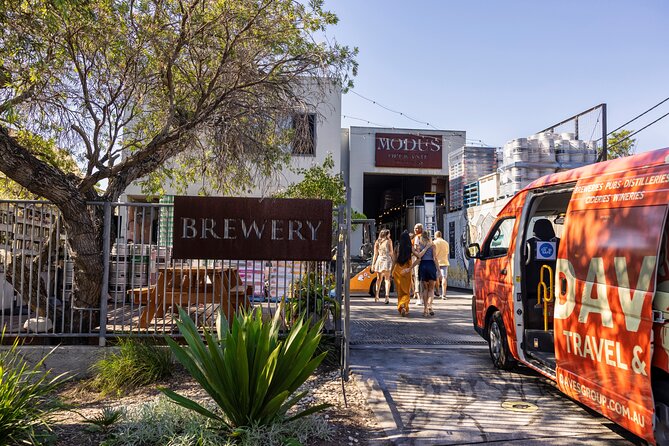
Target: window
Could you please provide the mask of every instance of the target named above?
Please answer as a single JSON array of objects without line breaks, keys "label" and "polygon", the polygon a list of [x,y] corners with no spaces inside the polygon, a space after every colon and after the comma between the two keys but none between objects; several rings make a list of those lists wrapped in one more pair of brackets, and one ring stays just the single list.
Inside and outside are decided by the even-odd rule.
[{"label": "window", "polygon": [[485,242],[483,250],[483,257],[498,257],[505,256],[508,252],[509,247],[511,242],[511,238],[515,222],[515,218],[508,218],[498,222]]},{"label": "window", "polygon": [[312,113],[301,113],[293,115],[292,123],[293,137],[292,154],[297,155],[315,155],[316,137],[316,115]]}]

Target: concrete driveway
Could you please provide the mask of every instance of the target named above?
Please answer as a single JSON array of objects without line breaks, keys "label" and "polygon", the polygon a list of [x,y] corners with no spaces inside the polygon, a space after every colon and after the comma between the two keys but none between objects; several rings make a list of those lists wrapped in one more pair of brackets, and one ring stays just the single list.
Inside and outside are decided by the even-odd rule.
[{"label": "concrete driveway", "polygon": [[598,445],[603,444],[624,445],[643,444],[638,439],[607,420],[571,400],[559,392],[551,381],[526,368],[520,367],[511,372],[495,370],[490,360],[487,345],[473,330],[471,320],[471,294],[451,290],[447,300],[435,300],[435,317],[423,319],[421,306],[413,303],[409,318],[399,318],[394,304],[375,303],[371,297],[353,297],[351,313],[352,326],[351,353],[352,372],[358,375],[359,384],[386,435],[377,444],[418,445],[504,444],[537,445]]}]

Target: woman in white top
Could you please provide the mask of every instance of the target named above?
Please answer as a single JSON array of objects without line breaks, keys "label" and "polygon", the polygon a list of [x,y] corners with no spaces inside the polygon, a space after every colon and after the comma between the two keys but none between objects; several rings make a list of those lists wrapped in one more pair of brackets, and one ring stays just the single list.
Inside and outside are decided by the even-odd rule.
[{"label": "woman in white top", "polygon": [[374,254],[372,264],[372,269],[377,275],[376,285],[375,302],[378,302],[379,298],[380,289],[382,281],[385,281],[385,294],[386,292],[385,303],[389,304],[390,282],[390,277],[393,264],[393,257],[394,255],[392,241],[390,237],[390,232],[387,228],[380,231],[379,236],[374,245]]}]

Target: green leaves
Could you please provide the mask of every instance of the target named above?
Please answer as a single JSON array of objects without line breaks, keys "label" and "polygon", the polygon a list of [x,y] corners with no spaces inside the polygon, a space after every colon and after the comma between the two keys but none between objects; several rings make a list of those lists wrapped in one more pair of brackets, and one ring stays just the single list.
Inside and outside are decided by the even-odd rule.
[{"label": "green leaves", "polygon": [[611,133],[607,140],[608,150],[608,159],[611,159],[629,156],[633,154],[636,146],[636,138],[629,138],[629,135],[634,131],[628,130],[621,130],[616,132]]},{"label": "green leaves", "polygon": [[105,394],[120,394],[125,391],[131,390],[141,386],[153,383],[170,376],[173,365],[170,351],[163,346],[159,346],[147,341],[130,338],[126,339],[120,338],[118,353],[112,353],[97,361],[92,368],[95,373],[95,377],[91,384]]},{"label": "green leaves", "polygon": [[327,274],[319,270],[319,265],[311,265],[306,268],[310,271],[299,279],[291,284],[290,293],[290,297],[285,308],[287,321],[292,324],[297,318],[304,314],[308,318],[324,320],[331,316],[333,322],[338,319],[340,312],[340,305],[337,299],[330,297],[330,291],[335,287],[333,275]]},{"label": "green leaves", "polygon": [[[167,337],[167,341],[175,356],[214,400],[220,409],[220,414],[213,413],[196,402],[168,390],[162,391],[177,404],[220,422],[229,430],[252,425],[267,425],[286,416],[287,412],[299,402],[306,392],[290,397],[306,380],[320,363],[325,355],[313,356],[320,341],[322,323],[312,325],[301,320],[294,324],[285,340],[279,340],[280,317],[276,316],[271,322],[263,322],[260,309],[250,312],[242,311],[233,319],[231,328],[227,323],[217,323],[218,332],[216,337],[205,331],[204,342],[192,320],[180,308],[180,319],[177,323],[188,346],[184,347]],[[295,419],[324,409],[327,405],[319,405],[295,414],[290,419]]]},{"label": "green leaves", "polygon": [[[153,194],[172,180],[175,188],[202,181],[202,193],[231,193],[253,188],[261,181],[273,181],[289,157],[285,147],[290,138],[282,123],[297,110],[317,108],[328,89],[347,88],[356,69],[355,51],[328,39],[326,32],[338,19],[323,7],[323,1],[194,0],[189,2],[175,0],[89,0],[0,0],[0,21],[3,43],[0,47],[0,126],[28,131],[48,141],[53,139],[79,164],[85,177],[81,189],[86,192],[103,179],[109,179],[109,198],[114,201],[129,183],[159,170],[158,175],[144,183]],[[11,169],[1,161],[14,153],[0,156],[0,166],[11,178]],[[68,173],[59,167],[61,176],[50,181],[61,180]],[[304,87],[309,78],[307,95]]]},{"label": "green leaves", "polygon": [[309,198],[328,199],[332,201],[334,207],[338,206],[345,203],[345,184],[341,173],[335,174],[331,173],[334,167],[334,161],[331,154],[328,154],[322,166],[315,165],[307,169],[303,168],[295,169],[295,172],[303,178],[300,182],[290,185],[282,192],[275,195],[280,198]]},{"label": "green leaves", "polygon": [[4,444],[17,444],[21,443],[32,444],[38,443],[38,438],[40,434],[38,427],[49,429],[50,414],[59,407],[58,403],[49,396],[64,380],[65,375],[52,376],[50,372],[41,371],[49,354],[32,367],[18,353],[18,341],[15,341],[11,347],[7,350],[0,352],[0,438]]}]

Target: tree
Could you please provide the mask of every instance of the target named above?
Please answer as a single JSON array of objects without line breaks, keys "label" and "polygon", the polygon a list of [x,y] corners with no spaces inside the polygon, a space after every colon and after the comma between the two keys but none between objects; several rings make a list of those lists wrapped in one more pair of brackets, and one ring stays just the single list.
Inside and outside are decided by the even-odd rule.
[{"label": "tree", "polygon": [[276,198],[314,198],[332,200],[333,208],[346,203],[346,197],[345,184],[341,173],[333,174],[331,172],[334,167],[334,162],[331,154],[328,154],[322,165],[323,166],[315,165],[309,168],[300,168],[294,169],[295,173],[302,176],[301,182],[290,184],[286,189],[275,194]]},{"label": "tree", "polygon": [[[86,205],[92,201],[114,202],[130,183],[155,172],[172,177],[181,169],[207,169],[219,190],[228,191],[248,184],[258,175],[267,176],[288,157],[285,148],[290,137],[285,118],[308,106],[304,91],[350,87],[350,75],[356,74],[355,50],[323,37],[328,27],[337,23],[337,16],[323,9],[323,0],[312,0],[307,4],[292,0],[66,0],[0,0],[0,171],[33,194],[46,198],[59,207],[70,243],[75,270],[74,302],[79,306],[94,308],[99,304],[102,273],[102,207]],[[17,132],[27,132],[66,150],[82,167],[76,175],[36,154],[32,144],[15,136]],[[94,186],[107,180],[107,189],[100,193]]]},{"label": "tree", "polygon": [[[296,183],[290,184],[286,189],[275,194],[276,198],[306,198],[325,199],[332,200],[335,214],[337,207],[346,203],[346,189],[342,173],[330,173],[334,167],[334,162],[331,154],[328,154],[322,165],[323,166],[315,165],[308,168],[298,168],[294,170],[297,174],[302,176],[302,180]],[[365,215],[355,210],[351,210],[351,218],[356,219],[366,219]],[[332,227],[336,229],[336,222]],[[353,229],[357,227],[354,224]]]},{"label": "tree", "polygon": [[608,159],[611,159],[629,156],[634,153],[636,142],[635,138],[625,139],[633,132],[629,130],[623,130],[611,133],[607,140],[607,153]]},{"label": "tree", "polygon": [[[75,161],[66,150],[56,148],[54,139],[47,141],[37,136],[23,130],[15,133],[14,137],[23,146],[29,149],[34,156],[46,163],[52,165],[62,171],[69,174],[81,174]],[[27,189],[0,172],[0,199],[14,199],[37,200],[43,198],[31,192]]]}]

